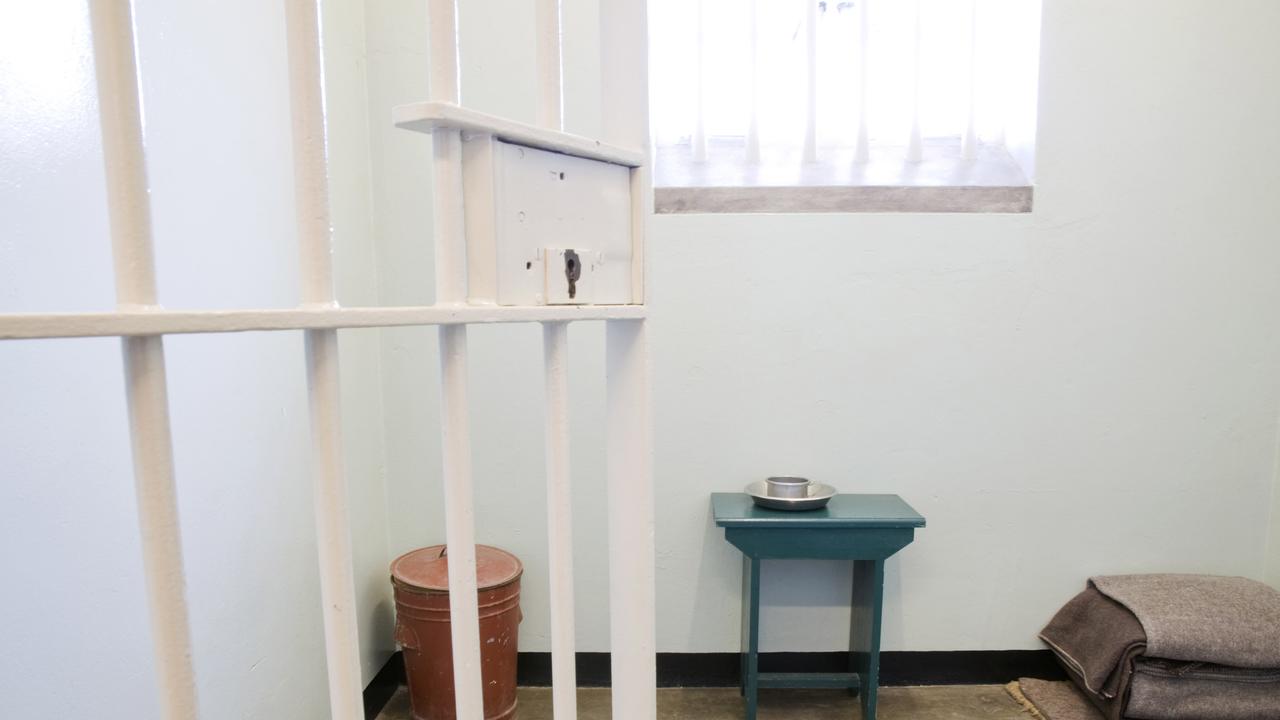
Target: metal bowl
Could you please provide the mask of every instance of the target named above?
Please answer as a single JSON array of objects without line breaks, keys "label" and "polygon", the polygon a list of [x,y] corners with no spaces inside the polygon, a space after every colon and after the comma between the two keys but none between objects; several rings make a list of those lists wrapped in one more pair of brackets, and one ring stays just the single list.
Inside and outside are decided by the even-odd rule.
[{"label": "metal bowl", "polygon": [[752,497],[755,503],[760,506],[772,509],[788,511],[798,511],[819,509],[825,506],[837,493],[833,487],[820,483],[810,483],[806,488],[808,494],[804,497],[794,498],[778,497],[769,494],[768,481],[761,480],[750,484],[745,488],[745,492]]},{"label": "metal bowl", "polygon": [[766,479],[767,494],[772,497],[793,499],[798,498],[806,498],[808,494],[808,487],[811,483],[810,479],[794,476],[774,476]]}]

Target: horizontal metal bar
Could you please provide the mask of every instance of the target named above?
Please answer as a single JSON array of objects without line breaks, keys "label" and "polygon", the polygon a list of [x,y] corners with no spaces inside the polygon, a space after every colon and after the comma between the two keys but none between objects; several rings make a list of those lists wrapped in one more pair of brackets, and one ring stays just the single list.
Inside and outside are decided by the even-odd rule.
[{"label": "horizontal metal bar", "polygon": [[855,673],[815,673],[793,672],[777,672],[765,673],[758,673],[758,686],[762,688],[856,688],[860,686],[859,676]]},{"label": "horizontal metal bar", "polygon": [[268,309],[176,311],[159,309],[113,312],[36,314],[0,314],[0,340],[84,337],[136,336],[175,334],[389,327],[412,326],[600,320],[631,320],[645,318],[647,309],[642,305],[553,306],[455,306],[438,305],[394,307],[303,307],[288,309]]},{"label": "horizontal metal bar", "polygon": [[642,150],[618,147],[585,137],[525,124],[475,111],[448,102],[420,102],[396,107],[393,111],[393,121],[397,127],[414,131],[429,133],[442,128],[478,133],[487,133],[509,142],[559,153],[631,167],[644,165],[645,155]]}]

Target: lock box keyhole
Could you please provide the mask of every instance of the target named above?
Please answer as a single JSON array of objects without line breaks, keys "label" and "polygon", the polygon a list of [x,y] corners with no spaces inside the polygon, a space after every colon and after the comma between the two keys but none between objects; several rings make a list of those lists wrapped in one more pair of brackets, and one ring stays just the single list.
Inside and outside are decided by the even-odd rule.
[{"label": "lock box keyhole", "polygon": [[581,262],[579,257],[575,250],[571,249],[564,250],[564,258],[565,274],[568,284],[568,297],[572,299],[576,298],[576,286],[577,282],[581,277]]}]

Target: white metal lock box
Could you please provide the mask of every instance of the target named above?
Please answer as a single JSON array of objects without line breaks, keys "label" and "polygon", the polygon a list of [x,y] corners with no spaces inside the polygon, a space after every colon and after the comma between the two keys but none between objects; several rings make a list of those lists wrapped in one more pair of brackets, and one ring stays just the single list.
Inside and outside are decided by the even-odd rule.
[{"label": "white metal lock box", "polygon": [[499,305],[592,304],[626,304],[632,302],[631,169],[618,164],[563,154],[506,142],[487,134],[466,134],[463,143],[463,168],[469,295],[473,302],[492,301]]}]

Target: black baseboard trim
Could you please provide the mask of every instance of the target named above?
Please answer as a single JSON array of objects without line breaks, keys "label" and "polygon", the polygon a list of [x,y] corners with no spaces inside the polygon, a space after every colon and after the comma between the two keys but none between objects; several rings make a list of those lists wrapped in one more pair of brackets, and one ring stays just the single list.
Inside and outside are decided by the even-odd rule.
[{"label": "black baseboard trim", "polygon": [[[1048,650],[1011,650],[1007,651],[948,651],[926,652],[887,651],[881,653],[880,685],[885,686],[969,684],[1003,684],[1021,677],[1066,679]],[[738,685],[740,657],[738,653],[657,653],[657,682],[659,687],[728,687]],[[848,670],[849,656],[844,652],[779,652],[760,654],[761,672],[844,672]],[[609,653],[577,653],[576,664],[578,685],[584,687],[607,687],[610,683]],[[518,682],[525,686],[549,686],[551,678],[550,653],[519,653]]]},{"label": "black baseboard trim", "polygon": [[[887,686],[984,684],[1003,684],[1021,677],[1066,679],[1049,650],[1007,650],[1003,651],[886,651],[881,653],[880,685]],[[657,683],[659,687],[732,687],[738,685],[739,653],[657,653]],[[848,652],[778,652],[760,654],[760,669],[764,672],[845,672],[848,668]],[[404,679],[403,660],[397,651],[365,690],[366,717],[372,720]],[[609,653],[585,653],[576,654],[577,683],[581,687],[608,687],[610,683]],[[551,682],[551,660],[548,652],[525,652],[518,655],[517,676],[520,686],[549,686]]]}]

